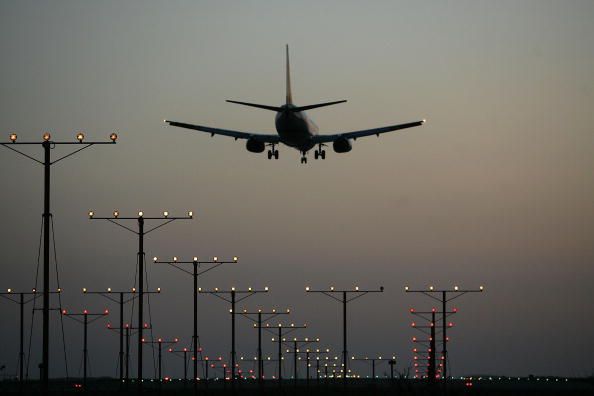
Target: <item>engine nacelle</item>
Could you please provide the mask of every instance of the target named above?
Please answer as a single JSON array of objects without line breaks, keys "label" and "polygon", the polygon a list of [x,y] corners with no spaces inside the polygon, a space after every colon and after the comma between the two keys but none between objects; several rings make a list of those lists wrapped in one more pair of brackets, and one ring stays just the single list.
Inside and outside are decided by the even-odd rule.
[{"label": "engine nacelle", "polygon": [[352,144],[350,140],[343,137],[338,139],[333,142],[333,148],[336,153],[343,153],[350,152],[352,149]]},{"label": "engine nacelle", "polygon": [[265,143],[256,139],[252,138],[249,138],[246,143],[246,149],[251,152],[256,153],[262,153],[265,149]]}]

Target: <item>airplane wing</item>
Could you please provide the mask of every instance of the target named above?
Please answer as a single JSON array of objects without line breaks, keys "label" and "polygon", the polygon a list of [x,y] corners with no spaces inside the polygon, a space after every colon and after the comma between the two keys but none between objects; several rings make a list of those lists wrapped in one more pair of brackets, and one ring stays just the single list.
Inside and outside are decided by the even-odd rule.
[{"label": "airplane wing", "polygon": [[277,135],[264,134],[258,133],[237,131],[224,129],[215,128],[179,122],[173,121],[165,120],[165,122],[172,126],[195,130],[211,134],[211,136],[220,135],[232,137],[236,140],[239,139],[248,139],[252,138],[265,143],[279,143],[281,138]]},{"label": "airplane wing", "polygon": [[343,138],[348,139],[352,139],[356,140],[357,138],[375,135],[379,137],[380,134],[403,129],[420,126],[427,122],[424,120],[409,123],[393,125],[384,127],[370,129],[364,130],[340,133],[333,134],[329,135],[317,135],[313,137],[314,143],[326,143],[333,142],[339,139]]}]

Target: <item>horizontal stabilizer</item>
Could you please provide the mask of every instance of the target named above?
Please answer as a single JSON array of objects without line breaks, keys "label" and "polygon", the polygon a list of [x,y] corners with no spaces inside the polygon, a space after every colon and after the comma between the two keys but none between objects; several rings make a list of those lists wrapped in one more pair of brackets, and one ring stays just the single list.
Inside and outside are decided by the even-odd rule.
[{"label": "horizontal stabilizer", "polygon": [[282,112],[283,110],[282,108],[273,106],[264,105],[251,103],[236,101],[230,100],[226,100],[227,102],[232,103],[263,109],[278,112]]},{"label": "horizontal stabilizer", "polygon": [[310,105],[295,107],[288,109],[294,112],[298,112],[312,109],[322,107],[328,106],[336,104],[343,103],[347,102],[347,100],[340,100],[338,101],[328,102]]}]

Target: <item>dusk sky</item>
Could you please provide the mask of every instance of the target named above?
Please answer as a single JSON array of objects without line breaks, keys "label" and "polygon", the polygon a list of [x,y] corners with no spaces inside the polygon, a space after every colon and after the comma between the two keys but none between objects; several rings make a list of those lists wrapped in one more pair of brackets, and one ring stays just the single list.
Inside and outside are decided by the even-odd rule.
[{"label": "dusk sky", "polygon": [[[416,288],[486,287],[484,293],[460,297],[450,336],[450,368],[453,375],[476,374],[587,376],[593,374],[594,280],[594,2],[590,1],[124,1],[4,1],[0,2],[0,142],[16,131],[19,141],[39,141],[46,130],[58,141],[74,141],[76,131],[84,131],[88,140],[106,140],[112,131],[119,133],[118,145],[93,147],[52,167],[52,203],[63,306],[71,311],[111,309],[110,323],[117,323],[117,307],[96,296],[82,296],[80,289],[130,289],[134,284],[137,241],[134,235],[104,221],[89,221],[87,211],[108,217],[117,208],[123,215],[195,212],[195,220],[175,222],[148,235],[145,243],[149,287],[164,290],[150,302],[154,337],[180,337],[180,347],[189,346],[191,331],[191,278],[172,268],[152,263],[152,257],[240,257],[240,264],[219,267],[199,280],[202,288],[271,288],[269,293],[248,298],[240,308],[292,308],[287,322],[307,323],[309,328],[294,335],[316,337],[338,357],[342,349],[340,305],[325,296],[305,293],[304,287],[385,288],[385,293],[368,295],[349,305],[349,353],[353,355],[397,355],[399,373],[413,364],[409,308],[433,308],[428,298],[403,292],[405,284]],[[300,164],[297,150],[280,145],[280,160],[269,161],[264,154],[247,153],[244,142],[163,125],[165,119],[238,130],[274,133],[274,113],[225,103],[229,99],[279,106],[285,99],[284,44],[290,45],[293,97],[298,106],[348,98],[348,103],[308,111],[323,135],[427,119],[422,127],[356,140],[351,153],[337,154],[328,146],[326,160]],[[0,241],[0,289],[30,290],[35,284],[43,192],[42,166],[0,147],[0,179],[2,186]],[[206,355],[229,357],[230,345],[229,306],[212,296],[199,295],[199,336]],[[117,336],[107,331],[103,320],[91,328],[91,374],[117,376]],[[18,369],[18,306],[0,299],[0,363],[10,375]],[[70,375],[79,375],[83,330],[75,322],[65,321]],[[256,355],[256,333],[247,320],[238,319],[238,356]],[[57,313],[52,319],[51,377],[65,375]],[[41,312],[36,313],[30,370],[35,377],[41,356]],[[182,360],[168,355],[164,372],[182,376]],[[41,159],[41,146],[23,149]],[[265,355],[274,353],[274,345],[266,339]],[[364,375],[369,369],[363,365],[352,366]],[[147,349],[147,375],[153,374]]]}]

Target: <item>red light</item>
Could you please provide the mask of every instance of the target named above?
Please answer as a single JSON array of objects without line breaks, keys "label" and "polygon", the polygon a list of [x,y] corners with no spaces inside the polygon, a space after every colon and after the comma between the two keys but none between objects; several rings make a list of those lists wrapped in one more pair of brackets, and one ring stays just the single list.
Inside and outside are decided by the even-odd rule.
[{"label": "red light", "polygon": [[432,312],[436,312],[436,308],[432,308]]},{"label": "red light", "polygon": [[161,337],[160,339],[159,337],[158,342],[161,343],[162,341]]},{"label": "red light", "polygon": [[453,327],[453,323],[451,322],[449,322],[448,325],[449,327]]},{"label": "red light", "polygon": [[459,310],[457,308],[453,308],[453,312],[455,313]]},{"label": "red light", "polygon": [[67,313],[66,309],[65,308],[62,312],[63,315],[66,315]]},{"label": "red light", "polygon": [[107,309],[105,309],[104,313],[105,315],[109,314],[109,310]]},{"label": "red light", "polygon": [[415,342],[416,342],[417,338],[416,337],[412,337],[412,341]]},{"label": "red light", "polygon": [[85,310],[83,310],[83,314],[86,314],[84,315],[88,314],[88,312],[85,308]]},{"label": "red light", "polygon": [[411,324],[412,327],[415,327],[416,325],[415,321],[414,323],[413,321]]},{"label": "red light", "polygon": [[414,308],[410,308],[410,312],[413,313],[415,312],[415,309]]}]

